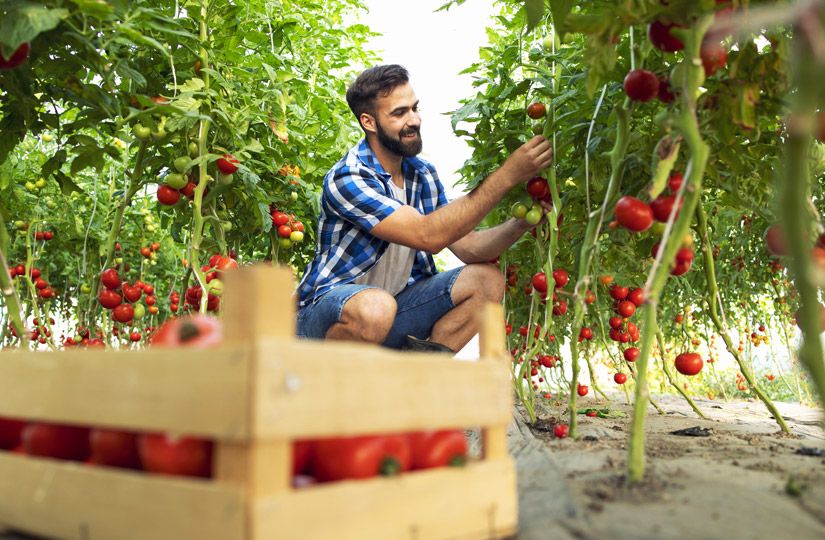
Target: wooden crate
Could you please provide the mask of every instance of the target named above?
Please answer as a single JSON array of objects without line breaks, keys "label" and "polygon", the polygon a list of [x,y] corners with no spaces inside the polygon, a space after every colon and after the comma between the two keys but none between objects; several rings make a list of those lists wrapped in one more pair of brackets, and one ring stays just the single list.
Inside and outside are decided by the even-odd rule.
[{"label": "wooden crate", "polygon": [[[122,352],[75,350],[53,353],[10,352],[0,356],[0,416],[86,425],[203,436],[215,439],[214,476],[212,480],[164,476],[0,452],[0,524],[45,537],[86,540],[241,539],[477,539],[510,537],[516,533],[517,505],[515,466],[506,449],[506,427],[511,420],[512,400],[501,307],[490,304],[482,313],[481,362],[453,361],[441,354],[399,352],[362,344],[294,339],[293,277],[287,270],[261,266],[228,273],[223,317],[226,335],[222,348],[214,350],[149,350]],[[338,482],[297,489],[291,487],[291,441],[301,438],[456,427],[482,427],[483,456],[464,467],[406,473],[398,477]]]}]

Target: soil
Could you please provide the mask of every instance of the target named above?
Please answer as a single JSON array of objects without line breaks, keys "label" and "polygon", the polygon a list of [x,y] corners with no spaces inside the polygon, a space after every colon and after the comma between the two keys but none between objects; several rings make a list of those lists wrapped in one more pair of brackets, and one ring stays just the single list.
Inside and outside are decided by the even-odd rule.
[{"label": "soil", "polygon": [[[646,421],[646,474],[643,482],[629,486],[624,479],[631,410],[621,395],[609,402],[588,397],[579,400],[579,408],[608,408],[610,415],[625,415],[607,418],[579,416],[579,440],[554,438],[553,425],[558,421],[567,422],[564,408],[541,404],[536,425],[527,425],[525,412],[517,407],[516,424],[510,431],[510,445],[519,468],[520,512],[520,538],[586,538],[627,540],[648,539],[825,539],[825,434],[822,411],[794,404],[776,403],[792,433],[783,435],[760,402],[696,400],[697,405],[708,419],[701,419],[679,396],[658,396],[654,398],[665,414],[658,414],[651,406]],[[552,500],[538,493],[546,487],[537,486],[529,479],[536,475],[536,458],[518,450],[530,439],[540,442],[545,481],[559,483]],[[700,428],[709,436],[679,436],[671,432],[691,428]],[[548,523],[559,528],[551,537],[546,535]]]}]

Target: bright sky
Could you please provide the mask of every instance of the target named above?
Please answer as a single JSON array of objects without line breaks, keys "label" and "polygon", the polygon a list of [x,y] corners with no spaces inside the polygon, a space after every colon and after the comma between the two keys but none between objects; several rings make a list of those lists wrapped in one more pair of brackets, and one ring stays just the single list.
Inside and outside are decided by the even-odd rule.
[{"label": "bright sky", "polygon": [[434,13],[447,0],[419,0],[413,1],[363,0],[369,9],[369,15],[360,21],[382,35],[374,39],[368,46],[379,54],[385,63],[401,64],[410,72],[411,83],[419,99],[422,113],[422,135],[424,146],[421,156],[435,165],[451,199],[460,195],[462,190],[451,187],[457,177],[455,172],[472,153],[466,143],[453,134],[449,117],[444,115],[458,108],[460,99],[473,95],[472,76],[457,74],[478,59],[478,49],[487,43],[485,28],[491,24],[493,0],[469,0],[464,4],[443,12]]}]

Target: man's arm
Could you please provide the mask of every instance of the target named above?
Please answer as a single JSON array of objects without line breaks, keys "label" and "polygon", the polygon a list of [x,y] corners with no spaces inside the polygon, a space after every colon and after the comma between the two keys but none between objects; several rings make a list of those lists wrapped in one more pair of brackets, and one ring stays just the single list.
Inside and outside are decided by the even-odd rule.
[{"label": "man's arm", "polygon": [[399,208],[372,228],[370,233],[384,240],[432,253],[437,253],[468,235],[495,206],[512,187],[531,178],[540,171],[548,167],[552,160],[552,150],[549,142],[541,136],[536,136],[516,150],[505,163],[468,194],[440,208],[431,214],[423,215],[409,205]]},{"label": "man's arm", "polygon": [[448,247],[463,263],[468,264],[485,262],[493,260],[499,256],[522,236],[526,232],[534,227],[522,219],[511,218],[507,221],[496,226],[480,231],[472,231]]}]

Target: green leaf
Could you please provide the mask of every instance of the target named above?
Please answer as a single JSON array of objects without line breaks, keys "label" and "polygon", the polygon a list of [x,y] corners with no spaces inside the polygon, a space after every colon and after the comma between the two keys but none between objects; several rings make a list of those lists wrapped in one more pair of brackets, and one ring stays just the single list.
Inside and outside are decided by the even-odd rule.
[{"label": "green leaf", "polygon": [[64,196],[68,196],[73,192],[83,193],[82,189],[76,184],[74,182],[71,178],[61,171],[57,170],[54,174],[55,178],[58,182],[61,188],[61,190]]},{"label": "green leaf", "polygon": [[40,34],[53,29],[65,18],[69,17],[69,10],[61,8],[53,9],[39,4],[28,2],[18,2],[8,11],[4,9],[0,18],[0,44],[11,50],[15,50],[22,43],[31,41]]},{"label": "green leaf", "polygon": [[102,149],[95,147],[91,148],[87,148],[77,155],[77,156],[72,162],[70,171],[72,175],[76,175],[79,172],[87,168],[92,167],[99,171],[101,170],[104,164],[104,153]]},{"label": "green leaf", "polygon": [[527,18],[527,23],[526,32],[528,33],[539,24],[544,14],[544,0],[525,0],[525,10]]}]

